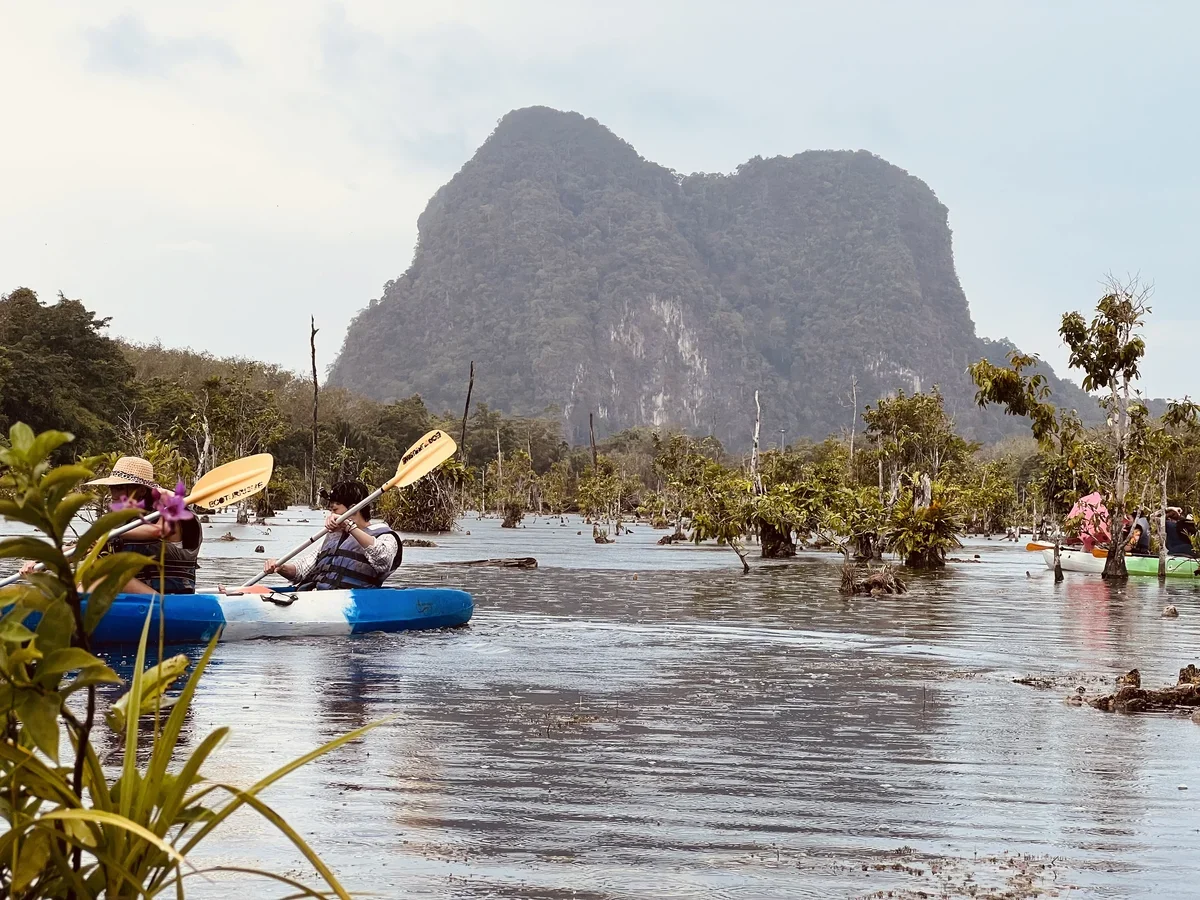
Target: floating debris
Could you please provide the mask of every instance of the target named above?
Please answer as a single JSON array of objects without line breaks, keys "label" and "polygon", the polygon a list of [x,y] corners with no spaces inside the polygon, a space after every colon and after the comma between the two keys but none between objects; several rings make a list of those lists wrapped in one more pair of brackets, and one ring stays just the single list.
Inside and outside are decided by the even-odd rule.
[{"label": "floating debris", "polygon": [[464,561],[453,561],[436,563],[437,565],[450,566],[496,567],[528,569],[535,569],[539,567],[536,558],[530,557],[520,558],[501,558]]},{"label": "floating debris", "polygon": [[1200,674],[1195,665],[1190,664],[1180,670],[1178,684],[1161,689],[1141,689],[1140,684],[1140,674],[1134,682],[1130,677],[1138,674],[1136,669],[1117,681],[1123,685],[1114,693],[1088,701],[1092,707],[1106,711],[1129,713],[1169,710],[1181,707],[1200,707]]},{"label": "floating debris", "polygon": [[862,580],[857,580],[855,566],[847,561],[842,570],[840,593],[851,595],[869,595],[874,597],[907,593],[907,588],[904,583],[897,575],[895,567],[885,566],[872,572]]}]

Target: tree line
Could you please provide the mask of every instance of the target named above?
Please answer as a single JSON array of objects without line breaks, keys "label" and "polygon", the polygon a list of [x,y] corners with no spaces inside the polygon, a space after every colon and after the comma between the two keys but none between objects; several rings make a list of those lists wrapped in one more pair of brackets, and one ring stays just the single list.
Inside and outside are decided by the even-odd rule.
[{"label": "tree line", "polygon": [[[461,454],[413,489],[387,496],[380,512],[395,526],[410,531],[449,531],[468,510],[498,515],[512,528],[528,515],[582,514],[609,541],[635,518],[668,530],[663,540],[717,541],[736,550],[744,565],[749,541],[766,557],[790,556],[805,542],[836,546],[850,559],[878,559],[889,551],[914,568],[941,566],[963,534],[1020,528],[1071,531],[1066,515],[1077,498],[1098,488],[1141,510],[1200,501],[1200,435],[1189,403],[1174,404],[1158,418],[1127,384],[1097,371],[1087,387],[1098,390],[1120,427],[1086,428],[1075,411],[1053,408],[1044,378],[1028,371],[1034,359],[1014,354],[1007,368],[983,360],[971,368],[980,404],[999,403],[1013,414],[1031,416],[1031,435],[984,447],[959,435],[939,390],[895,394],[864,406],[853,428],[820,442],[802,441],[747,450],[725,447],[713,437],[645,428],[627,429],[588,447],[567,444],[556,409],[541,416],[511,416],[477,403],[468,413],[430,410],[419,396],[382,404],[340,388],[321,388],[314,450],[312,381],[268,363],[114,340],[81,302],[64,298],[48,304],[24,288],[0,298],[0,429],[21,420],[37,430],[57,428],[74,433],[79,454],[132,453],[151,459],[163,483],[193,479],[222,462],[265,450],[276,457],[275,475],[258,511],[316,501],[309,486],[356,478],[375,485],[387,479],[405,449],[429,428],[441,427],[461,442]],[[1146,311],[1128,309],[1103,299],[1093,323],[1074,312],[1069,323],[1087,365],[1122,365],[1132,381],[1137,375],[1136,331]],[[1113,314],[1129,320],[1119,352],[1083,346],[1111,333]]]}]

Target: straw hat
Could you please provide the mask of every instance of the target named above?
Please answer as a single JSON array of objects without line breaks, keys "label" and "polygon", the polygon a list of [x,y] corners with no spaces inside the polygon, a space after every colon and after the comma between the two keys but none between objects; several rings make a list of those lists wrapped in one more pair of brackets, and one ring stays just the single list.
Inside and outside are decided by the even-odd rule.
[{"label": "straw hat", "polygon": [[115,464],[109,476],[89,481],[86,485],[101,485],[105,486],[126,485],[136,485],[152,487],[159,487],[154,479],[154,470],[152,464],[143,458],[127,456],[119,459]]}]

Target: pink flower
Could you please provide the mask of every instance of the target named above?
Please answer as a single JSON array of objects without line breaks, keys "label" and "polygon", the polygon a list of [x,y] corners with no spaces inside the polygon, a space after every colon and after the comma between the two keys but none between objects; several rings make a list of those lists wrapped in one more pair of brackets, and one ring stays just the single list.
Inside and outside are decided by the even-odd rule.
[{"label": "pink flower", "polygon": [[145,509],[144,503],[140,501],[127,497],[123,497],[110,503],[110,510],[114,512],[127,509]]},{"label": "pink flower", "polygon": [[185,501],[186,494],[184,482],[179,481],[174,492],[156,490],[154,506],[161,515],[161,520],[168,525],[179,521],[191,518],[193,514],[187,509]]}]

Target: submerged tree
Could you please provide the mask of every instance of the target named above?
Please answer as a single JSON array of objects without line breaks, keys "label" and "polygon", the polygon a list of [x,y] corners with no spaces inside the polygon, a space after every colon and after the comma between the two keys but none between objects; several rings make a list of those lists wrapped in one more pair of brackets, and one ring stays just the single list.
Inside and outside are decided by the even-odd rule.
[{"label": "submerged tree", "polygon": [[1131,435],[1131,385],[1140,376],[1140,364],[1145,352],[1145,343],[1139,332],[1150,309],[1147,303],[1152,289],[1135,278],[1123,282],[1110,277],[1106,293],[1097,304],[1096,314],[1089,323],[1078,311],[1063,315],[1060,334],[1070,349],[1070,366],[1083,372],[1083,388],[1088,391],[1100,391],[1115,452],[1115,463],[1112,486],[1114,539],[1106,560],[1103,574],[1104,578],[1126,578],[1127,570],[1124,557],[1127,532],[1122,529],[1129,486],[1129,455]]},{"label": "submerged tree", "polygon": [[745,574],[750,571],[746,551],[742,542],[753,513],[753,493],[750,481],[742,472],[729,469],[712,460],[708,460],[703,467],[692,499],[693,509],[691,518],[692,540],[697,543],[710,538],[728,546],[737,554]]}]

